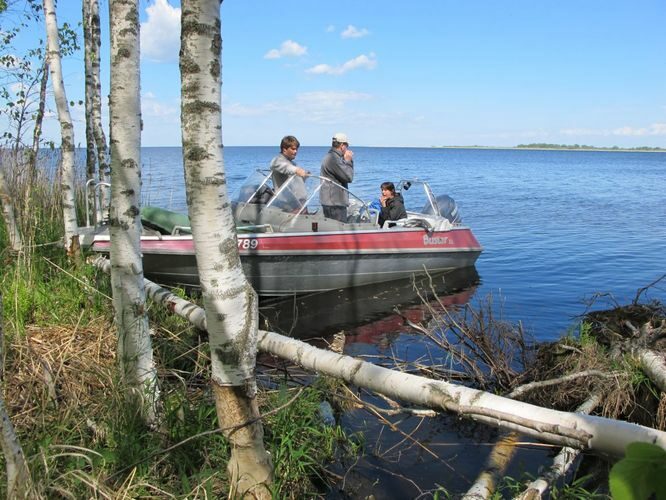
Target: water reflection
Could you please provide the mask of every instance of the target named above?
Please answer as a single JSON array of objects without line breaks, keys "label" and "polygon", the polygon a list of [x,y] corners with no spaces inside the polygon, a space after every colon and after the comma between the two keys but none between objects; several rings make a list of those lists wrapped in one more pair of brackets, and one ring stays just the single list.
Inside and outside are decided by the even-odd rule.
[{"label": "water reflection", "polygon": [[[299,338],[323,337],[344,330],[347,337],[347,343],[379,343],[389,333],[398,331],[405,324],[405,318],[416,322],[422,320],[428,309],[427,303],[438,299],[443,305],[466,304],[473,295],[481,279],[474,266],[441,273],[385,283],[309,294],[261,300],[260,307],[263,328]],[[398,308],[401,314],[395,313]]]}]

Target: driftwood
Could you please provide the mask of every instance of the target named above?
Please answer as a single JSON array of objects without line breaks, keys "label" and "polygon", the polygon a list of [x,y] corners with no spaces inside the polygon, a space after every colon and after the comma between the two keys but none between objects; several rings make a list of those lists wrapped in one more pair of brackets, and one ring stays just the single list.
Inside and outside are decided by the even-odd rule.
[{"label": "driftwood", "polygon": [[[389,397],[441,411],[446,411],[508,431],[514,431],[548,443],[579,449],[589,449],[619,457],[623,456],[627,445],[635,441],[655,444],[666,450],[666,433],[635,424],[599,417],[558,411],[516,401],[489,393],[442,381],[437,381],[380,367],[351,357],[316,348],[300,341],[270,332],[260,331],[259,340],[259,349],[295,363],[311,371],[340,378],[349,383],[384,394]],[[171,310],[187,318],[201,329],[206,330],[205,317],[198,307],[146,280],[146,288],[150,297],[155,296]]]}]

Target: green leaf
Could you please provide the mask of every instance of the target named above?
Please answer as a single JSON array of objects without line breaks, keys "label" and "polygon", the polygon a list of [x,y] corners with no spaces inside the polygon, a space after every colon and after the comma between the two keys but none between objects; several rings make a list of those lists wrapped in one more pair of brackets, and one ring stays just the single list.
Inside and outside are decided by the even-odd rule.
[{"label": "green leaf", "polygon": [[636,442],[627,446],[625,457],[614,465],[610,473],[609,482],[612,498],[619,500],[642,500],[648,498],[653,494],[658,498],[666,498],[666,452],[660,447],[652,444]]}]

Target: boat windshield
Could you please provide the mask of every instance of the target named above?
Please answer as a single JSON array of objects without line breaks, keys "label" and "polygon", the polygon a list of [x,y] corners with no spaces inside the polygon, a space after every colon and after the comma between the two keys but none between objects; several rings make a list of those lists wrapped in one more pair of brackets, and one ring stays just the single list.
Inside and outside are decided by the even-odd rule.
[{"label": "boat windshield", "polygon": [[415,179],[401,180],[396,187],[396,191],[402,194],[406,210],[409,212],[421,214],[428,214],[439,213],[436,197],[433,194],[429,186],[426,182]]},{"label": "boat windshield", "polygon": [[[252,211],[268,213],[277,211],[295,215],[308,215],[323,214],[319,197],[321,187],[326,183],[334,183],[330,180],[316,175],[310,175],[306,177],[291,176],[279,187],[275,186],[269,171],[263,170],[256,170],[241,186],[232,199],[234,204],[241,209],[241,215],[248,212],[245,208],[252,205]],[[347,190],[349,195],[348,218],[347,223],[361,223],[376,220],[377,213],[362,200]]]}]

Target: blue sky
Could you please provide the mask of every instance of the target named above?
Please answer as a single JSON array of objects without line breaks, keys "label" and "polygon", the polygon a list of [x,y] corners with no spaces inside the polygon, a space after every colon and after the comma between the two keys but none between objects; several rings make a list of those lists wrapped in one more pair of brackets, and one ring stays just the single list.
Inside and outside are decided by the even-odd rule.
[{"label": "blue sky", "polygon": [[[295,134],[303,145],[326,145],[337,130],[348,133],[352,146],[416,146],[459,145],[512,146],[523,143],[541,142],[609,146],[666,146],[666,4],[665,0],[607,1],[483,1],[415,0],[409,3],[373,0],[324,2],[300,0],[225,0],[222,6],[223,54],[223,140],[225,145],[277,145],[284,134]],[[141,0],[143,146],[179,145],[179,2],[168,0]],[[83,97],[83,67],[80,53],[65,62],[65,80],[70,101]],[[108,95],[108,0],[100,0],[103,17],[103,93]],[[59,21],[79,22],[80,1],[59,0]],[[81,109],[74,109],[77,143],[85,143]],[[57,138],[57,125],[52,119],[46,133]],[[29,40],[42,35],[37,25]]]}]

